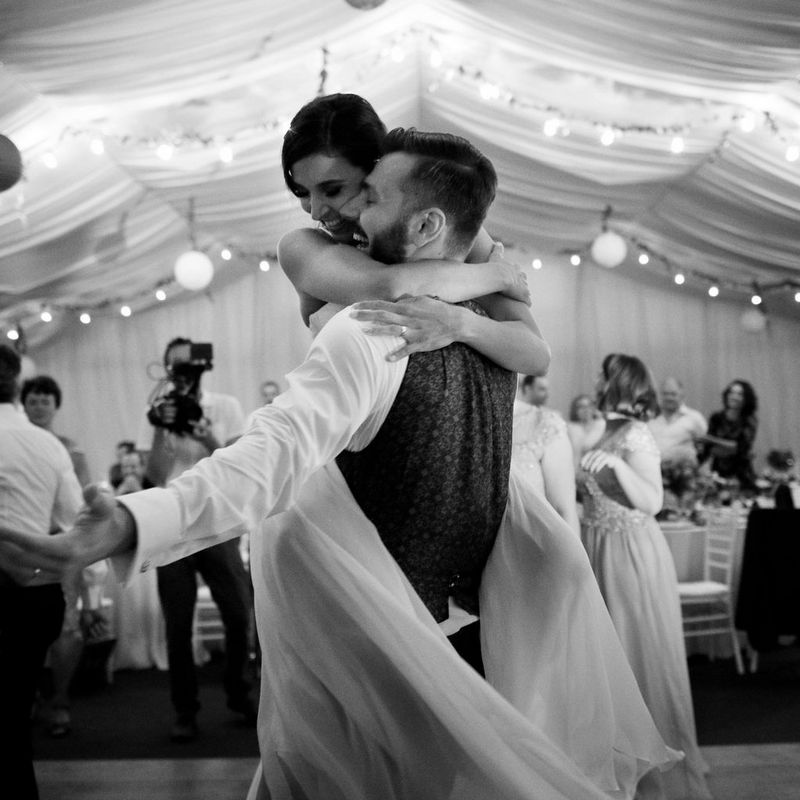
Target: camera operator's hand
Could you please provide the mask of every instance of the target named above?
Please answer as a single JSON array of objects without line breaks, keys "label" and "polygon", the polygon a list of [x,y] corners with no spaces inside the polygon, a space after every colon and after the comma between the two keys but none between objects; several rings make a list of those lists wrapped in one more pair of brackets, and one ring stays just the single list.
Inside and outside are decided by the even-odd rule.
[{"label": "camera operator's hand", "polygon": [[212,429],[210,419],[203,417],[195,422],[191,422],[192,428],[192,435],[196,440],[200,442],[211,452],[222,446],[214,435]]},{"label": "camera operator's hand", "polygon": [[158,416],[164,428],[173,428],[177,416],[177,403],[172,397],[166,396],[158,405]]}]

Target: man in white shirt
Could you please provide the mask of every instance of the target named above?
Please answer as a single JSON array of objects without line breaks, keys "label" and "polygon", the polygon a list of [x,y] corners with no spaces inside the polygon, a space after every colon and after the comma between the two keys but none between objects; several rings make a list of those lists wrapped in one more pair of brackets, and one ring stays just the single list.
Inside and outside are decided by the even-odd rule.
[{"label": "man in white shirt", "polygon": [[[30,714],[48,647],[59,636],[64,614],[64,599],[60,584],[29,586],[11,584],[0,570],[0,772],[4,789],[9,796],[34,800],[38,794],[32,760]],[[54,434],[32,424],[16,404],[21,357],[10,347],[0,343],[0,499],[0,527],[11,527],[43,538],[71,527],[81,505],[81,490],[67,450]]]},{"label": "man in white shirt", "polygon": [[[346,310],[335,314],[315,338],[305,362],[288,376],[289,389],[257,413],[245,436],[171,481],[168,486],[126,496],[110,508],[100,496],[82,516],[79,534],[65,536],[45,561],[48,577],[64,558],[69,564],[116,554],[116,566],[132,574],[252,530],[251,555],[259,633],[273,645],[264,649],[259,734],[262,760],[249,797],[369,800],[452,796],[600,800],[619,785],[630,792],[642,769],[671,760],[640,698],[580,543],[544,501],[531,500],[555,535],[498,557],[487,568],[497,597],[522,598],[522,585],[537,584],[537,562],[547,562],[535,603],[511,623],[506,606],[496,606],[481,584],[481,616],[489,619],[486,652],[503,642],[495,657],[499,685],[508,674],[521,674],[530,685],[535,653],[525,630],[536,629],[537,644],[563,641],[562,617],[552,619],[554,638],[537,626],[538,607],[551,602],[580,629],[581,648],[588,638],[601,649],[593,650],[591,681],[620,688],[571,707],[552,703],[549,683],[515,695],[513,707],[454,654],[437,623],[441,586],[433,586],[430,607],[388,552],[375,527],[356,503],[343,474],[332,461],[346,449],[357,456],[393,430],[385,423],[402,403],[411,359],[386,360],[401,342],[399,338],[368,336]],[[369,177],[370,201],[360,220],[372,246],[403,242],[400,216],[411,239],[402,248],[406,258],[462,258],[469,248],[449,249],[454,221],[416,184],[421,157],[403,148],[384,157]],[[470,500],[445,478],[485,468],[488,485],[497,477],[460,439],[460,421],[449,427],[446,421],[435,433],[448,444],[446,456],[431,464],[423,458],[397,483],[400,492],[408,478],[424,489],[430,471],[443,474],[441,503]],[[522,540],[531,533],[530,507],[506,511]],[[510,417],[514,377],[509,375],[508,390],[486,386],[485,401],[502,400]],[[583,629],[587,592],[599,617]],[[495,190],[493,175],[474,233],[478,229]],[[503,434],[491,419],[482,446]],[[416,419],[439,412],[423,404]],[[21,560],[22,568],[40,563],[36,555]],[[554,561],[542,557],[553,546],[560,552]],[[462,373],[445,371],[449,381],[461,381]],[[571,671],[556,666],[556,676],[568,678]],[[27,539],[25,552],[43,550]],[[507,640],[508,627],[521,635]],[[609,661],[599,650],[612,648]],[[473,199],[481,189],[462,194]]]},{"label": "man in white shirt", "polygon": [[673,377],[667,377],[662,384],[660,396],[661,413],[653,419],[648,424],[661,453],[662,463],[672,463],[684,461],[697,465],[697,452],[695,444],[696,439],[707,432],[707,422],[700,412],[687,406],[684,401],[684,390],[680,381]]}]

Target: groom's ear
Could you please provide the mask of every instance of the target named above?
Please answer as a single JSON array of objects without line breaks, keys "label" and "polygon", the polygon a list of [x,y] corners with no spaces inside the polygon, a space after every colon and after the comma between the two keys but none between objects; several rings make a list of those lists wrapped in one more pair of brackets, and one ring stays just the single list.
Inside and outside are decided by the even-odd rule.
[{"label": "groom's ear", "polygon": [[433,207],[416,212],[412,217],[410,234],[413,242],[417,247],[424,246],[440,237],[445,233],[446,225],[446,216],[442,210],[437,207]]}]

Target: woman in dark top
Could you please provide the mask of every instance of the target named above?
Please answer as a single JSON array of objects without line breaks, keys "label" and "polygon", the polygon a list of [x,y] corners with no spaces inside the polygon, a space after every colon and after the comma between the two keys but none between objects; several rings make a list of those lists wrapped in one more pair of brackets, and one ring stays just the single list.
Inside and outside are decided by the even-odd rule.
[{"label": "woman in dark top", "polygon": [[752,463],[752,447],[757,433],[758,421],[756,413],[757,407],[757,398],[752,386],[748,381],[736,379],[727,386],[722,394],[723,408],[710,416],[708,430],[708,439],[701,447],[699,455],[701,464],[709,460],[711,469],[723,478],[734,478],[738,479],[742,489],[754,489],[755,476]]}]

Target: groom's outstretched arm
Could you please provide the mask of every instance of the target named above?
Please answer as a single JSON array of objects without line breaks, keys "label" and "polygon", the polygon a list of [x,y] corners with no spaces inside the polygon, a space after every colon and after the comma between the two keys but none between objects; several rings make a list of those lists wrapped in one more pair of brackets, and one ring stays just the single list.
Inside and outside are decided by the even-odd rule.
[{"label": "groom's outstretched arm", "polygon": [[286,377],[290,388],[272,404],[257,411],[250,429],[234,444],[216,451],[166,486],[118,497],[111,510],[83,510],[80,525],[65,535],[34,538],[0,531],[0,570],[6,562],[23,563],[29,583],[36,568],[41,570],[37,580],[115,555],[115,569],[121,578],[186,556],[193,552],[258,529],[263,518],[290,507],[308,477],[342,451],[366,423],[379,424],[392,404],[405,370],[405,362],[388,363],[385,356],[401,342],[397,338],[368,337],[346,311],[335,316],[317,336],[304,363]]}]

